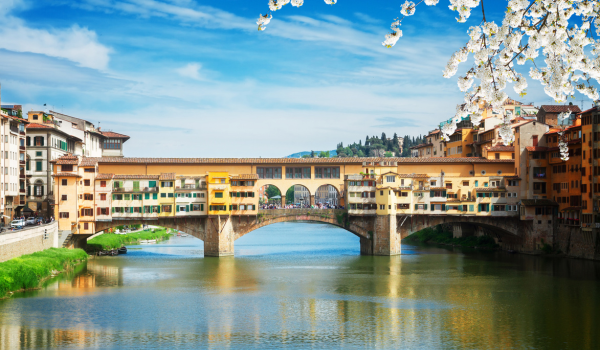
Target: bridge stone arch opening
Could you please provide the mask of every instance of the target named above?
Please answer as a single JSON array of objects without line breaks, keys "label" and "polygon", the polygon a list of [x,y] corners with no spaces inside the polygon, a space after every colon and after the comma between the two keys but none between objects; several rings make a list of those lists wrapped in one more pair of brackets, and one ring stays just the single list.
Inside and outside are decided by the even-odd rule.
[{"label": "bridge stone arch opening", "polygon": [[285,193],[285,201],[284,201],[286,205],[292,205],[299,208],[310,208],[313,202],[314,198],[310,191],[306,186],[298,184],[294,184],[287,189]]},{"label": "bridge stone arch opening", "polygon": [[259,189],[258,198],[259,196],[259,205],[270,204],[281,204],[284,194],[278,186],[271,184],[263,184]]},{"label": "bridge stone arch opening", "polygon": [[336,207],[343,204],[343,199],[340,192],[335,186],[329,184],[319,186],[315,194],[315,205],[330,205]]}]

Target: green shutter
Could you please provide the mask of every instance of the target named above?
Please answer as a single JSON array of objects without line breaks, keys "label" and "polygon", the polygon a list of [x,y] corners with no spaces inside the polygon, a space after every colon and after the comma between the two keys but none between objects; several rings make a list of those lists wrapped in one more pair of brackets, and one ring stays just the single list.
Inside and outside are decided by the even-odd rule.
[{"label": "green shutter", "polygon": [[135,190],[139,190],[139,181],[133,181],[133,189]]},{"label": "green shutter", "polygon": [[418,210],[418,204],[415,204],[415,208],[413,209]]},{"label": "green shutter", "polygon": [[430,191],[430,197],[434,197],[434,191]]},{"label": "green shutter", "polygon": [[204,211],[204,204],[200,204],[200,210],[203,211]]},{"label": "green shutter", "polygon": [[189,212],[190,210],[189,206],[190,207],[191,206],[187,205],[186,206],[186,212]]},{"label": "green shutter", "polygon": [[427,210],[427,206],[429,205],[425,204],[424,205],[424,209]]},{"label": "green shutter", "polygon": [[434,209],[434,205],[432,205],[430,209],[432,212]]},{"label": "green shutter", "polygon": [[156,181],[149,181],[149,187],[157,187],[156,185]]},{"label": "green shutter", "polygon": [[446,197],[447,196],[447,192],[445,191],[443,191],[442,194],[443,197]]},{"label": "green shutter", "polygon": [[112,213],[116,212],[115,211],[115,208],[113,206],[112,208]]},{"label": "green shutter", "polygon": [[179,207],[180,206],[176,205],[176,212],[179,212]]},{"label": "green shutter", "polygon": [[469,211],[472,212],[474,211],[474,205],[469,205]]},{"label": "green shutter", "polygon": [[27,189],[27,195],[30,196],[31,194],[31,186],[28,186]]},{"label": "green shutter", "polygon": [[149,193],[145,193],[144,199],[148,200],[149,198],[150,200],[150,194]]},{"label": "green shutter", "polygon": [[197,193],[193,193],[193,198],[197,198]]},{"label": "green shutter", "polygon": [[158,197],[158,194],[157,193],[153,193],[153,198],[155,201]]},{"label": "green shutter", "polygon": [[446,205],[444,204],[442,204],[442,211],[446,211]]}]

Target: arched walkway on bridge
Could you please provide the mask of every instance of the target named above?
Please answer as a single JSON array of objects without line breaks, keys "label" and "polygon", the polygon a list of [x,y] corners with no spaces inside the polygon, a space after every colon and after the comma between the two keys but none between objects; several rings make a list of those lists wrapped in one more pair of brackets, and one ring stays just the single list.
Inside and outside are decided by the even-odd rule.
[{"label": "arched walkway on bridge", "polygon": [[283,193],[279,187],[271,184],[265,184],[259,188],[259,194],[258,192],[259,201],[259,205],[281,205]]},{"label": "arched walkway on bridge", "polygon": [[289,206],[291,205],[295,208],[309,208],[312,202],[310,190],[306,186],[297,184],[289,187],[285,194],[285,204]]},{"label": "arched walkway on bridge", "polygon": [[315,194],[315,205],[324,206],[329,206],[336,207],[343,204],[340,202],[342,201],[342,197],[340,193],[335,186],[328,184],[319,187]]}]

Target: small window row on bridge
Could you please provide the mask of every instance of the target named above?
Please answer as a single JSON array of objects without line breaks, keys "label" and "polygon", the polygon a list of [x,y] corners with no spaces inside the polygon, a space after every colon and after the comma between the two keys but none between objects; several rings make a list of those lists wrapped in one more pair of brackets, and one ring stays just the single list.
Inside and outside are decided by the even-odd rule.
[{"label": "small window row on bridge", "polygon": [[[340,179],[340,167],[314,167],[314,179]],[[286,167],[286,179],[311,179],[311,167]],[[260,179],[282,179],[282,167],[257,167],[256,171]]]}]

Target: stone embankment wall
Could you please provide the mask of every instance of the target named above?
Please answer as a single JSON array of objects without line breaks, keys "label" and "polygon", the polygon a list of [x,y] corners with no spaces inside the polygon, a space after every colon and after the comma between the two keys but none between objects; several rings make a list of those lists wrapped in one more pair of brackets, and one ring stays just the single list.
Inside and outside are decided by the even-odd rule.
[{"label": "stone embankment wall", "polygon": [[571,257],[600,260],[600,235],[590,230],[586,231],[577,226],[557,225],[558,227],[556,231],[554,248]]},{"label": "stone embankment wall", "polygon": [[38,226],[31,226],[21,230],[15,231],[9,231],[5,233],[0,233],[0,263],[25,254],[29,254],[54,247],[58,247],[59,242],[58,231],[58,225],[56,221],[52,223]]}]

